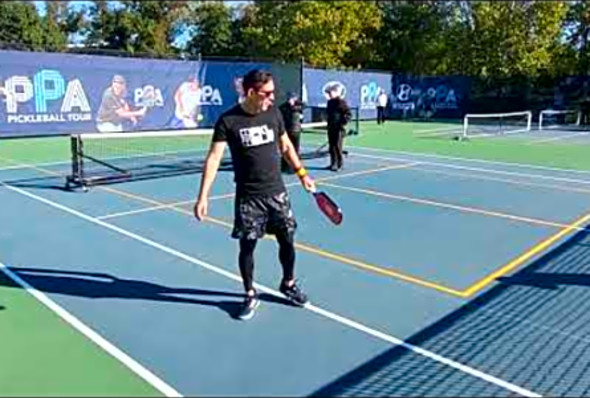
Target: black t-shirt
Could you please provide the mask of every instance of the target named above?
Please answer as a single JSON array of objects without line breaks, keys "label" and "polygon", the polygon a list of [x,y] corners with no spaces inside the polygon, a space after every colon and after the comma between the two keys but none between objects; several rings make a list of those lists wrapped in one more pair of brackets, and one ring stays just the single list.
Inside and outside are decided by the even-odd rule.
[{"label": "black t-shirt", "polygon": [[272,195],[282,193],[285,189],[280,170],[280,149],[279,139],[285,132],[284,122],[280,113],[274,108],[255,115],[247,113],[239,104],[221,115],[215,126],[213,137],[214,142],[227,142],[231,153],[238,195]]},{"label": "black t-shirt", "polygon": [[293,106],[288,101],[284,103],[279,107],[283,118],[287,132],[301,132],[301,120],[300,116],[303,111],[303,107],[301,102],[297,101]]}]

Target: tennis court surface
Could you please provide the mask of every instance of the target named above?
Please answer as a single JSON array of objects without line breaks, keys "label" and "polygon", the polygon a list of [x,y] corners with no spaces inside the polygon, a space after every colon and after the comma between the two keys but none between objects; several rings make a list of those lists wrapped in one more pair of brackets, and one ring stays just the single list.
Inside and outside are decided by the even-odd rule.
[{"label": "tennis court surface", "polygon": [[[328,222],[293,175],[284,175],[298,221],[296,274],[312,302],[304,308],[293,307],[277,292],[281,272],[274,239],[263,239],[257,248],[255,275],[263,300],[253,320],[245,322],[234,319],[243,297],[237,265],[237,244],[229,237],[233,212],[233,174],[228,166],[219,172],[212,194],[209,219],[199,224],[191,214],[200,179],[198,154],[186,153],[183,147],[140,144],[91,156],[83,160],[98,166],[88,174],[75,174],[87,166],[71,153],[72,143],[68,137],[1,141],[0,147],[0,336],[4,343],[0,372],[0,395],[77,396],[526,396],[578,396],[590,394],[590,238],[586,228],[590,219],[590,164],[584,144],[552,139],[533,144],[545,130],[479,140],[426,139],[416,132],[458,127],[452,124],[389,122],[383,125],[362,121],[360,134],[346,138],[347,157],[342,172],[329,172],[326,157],[309,156],[305,163],[321,189],[329,193],[343,208],[344,222],[338,227]],[[156,169],[132,179],[125,172],[128,159],[133,164],[155,146],[160,152]],[[87,192],[77,186],[66,189],[66,177],[90,177]],[[308,134],[304,145],[316,150],[326,138],[320,134]]]}]

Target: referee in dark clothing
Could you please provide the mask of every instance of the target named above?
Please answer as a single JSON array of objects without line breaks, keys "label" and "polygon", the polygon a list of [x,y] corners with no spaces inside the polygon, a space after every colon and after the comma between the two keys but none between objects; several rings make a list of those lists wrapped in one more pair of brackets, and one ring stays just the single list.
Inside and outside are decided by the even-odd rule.
[{"label": "referee in dark clothing", "polygon": [[[279,109],[282,114],[287,134],[293,145],[298,155],[299,155],[300,145],[300,138],[302,126],[301,125],[301,118],[303,110],[303,103],[300,101],[295,93],[289,92],[287,96],[287,101],[280,105]],[[284,172],[293,172],[287,161],[282,157],[281,170]]]},{"label": "referee in dark clothing", "polygon": [[343,150],[342,145],[345,132],[345,126],[351,118],[351,112],[345,100],[341,98],[336,87],[329,87],[327,90],[330,98],[327,103],[327,111],[328,137],[330,160],[330,164],[329,169],[333,171],[339,171],[343,166]]}]

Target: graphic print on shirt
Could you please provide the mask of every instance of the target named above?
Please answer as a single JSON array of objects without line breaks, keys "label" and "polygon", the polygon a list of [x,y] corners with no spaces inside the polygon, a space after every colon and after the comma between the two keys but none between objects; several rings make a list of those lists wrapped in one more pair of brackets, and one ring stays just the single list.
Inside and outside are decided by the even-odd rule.
[{"label": "graphic print on shirt", "polygon": [[269,128],[266,124],[262,126],[258,126],[240,129],[239,132],[242,143],[244,147],[254,147],[263,145],[274,142],[275,138],[274,130]]}]

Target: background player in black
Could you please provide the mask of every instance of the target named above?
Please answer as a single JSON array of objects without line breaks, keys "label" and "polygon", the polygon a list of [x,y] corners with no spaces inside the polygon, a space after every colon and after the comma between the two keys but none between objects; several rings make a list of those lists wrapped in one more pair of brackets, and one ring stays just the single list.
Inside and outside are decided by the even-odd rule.
[{"label": "background player in black", "polygon": [[328,136],[330,160],[330,170],[337,171],[343,167],[343,153],[342,151],[343,137],[345,133],[345,126],[351,118],[351,112],[345,100],[341,98],[336,87],[328,88],[328,94],[330,98],[327,103],[327,112]]},{"label": "background player in black", "polygon": [[[296,94],[291,92],[287,94],[287,99],[279,108],[283,117],[285,124],[286,131],[298,155],[299,153],[301,129],[301,120],[303,109],[303,103],[298,98]],[[281,165],[282,172],[288,172],[292,171],[287,162],[283,157]]]},{"label": "background player in black", "polygon": [[288,298],[297,305],[304,305],[308,299],[295,282],[294,273],[295,258],[294,237],[296,223],[280,170],[280,159],[281,154],[290,164],[300,178],[303,187],[309,191],[315,190],[314,182],[303,167],[295,150],[285,131],[283,120],[277,109],[273,107],[275,87],[272,76],[269,72],[254,70],[244,76],[243,85],[245,100],[221,115],[215,126],[211,147],[208,155],[199,193],[194,209],[195,216],[201,221],[206,215],[208,208],[208,197],[227,144],[231,153],[236,182],[235,215],[232,237],[240,241],[239,266],[246,294],[245,302],[238,318],[250,319],[259,303],[253,284],[254,254],[257,240],[267,233],[275,235],[279,246],[279,259],[283,268],[283,278],[278,289]]}]

